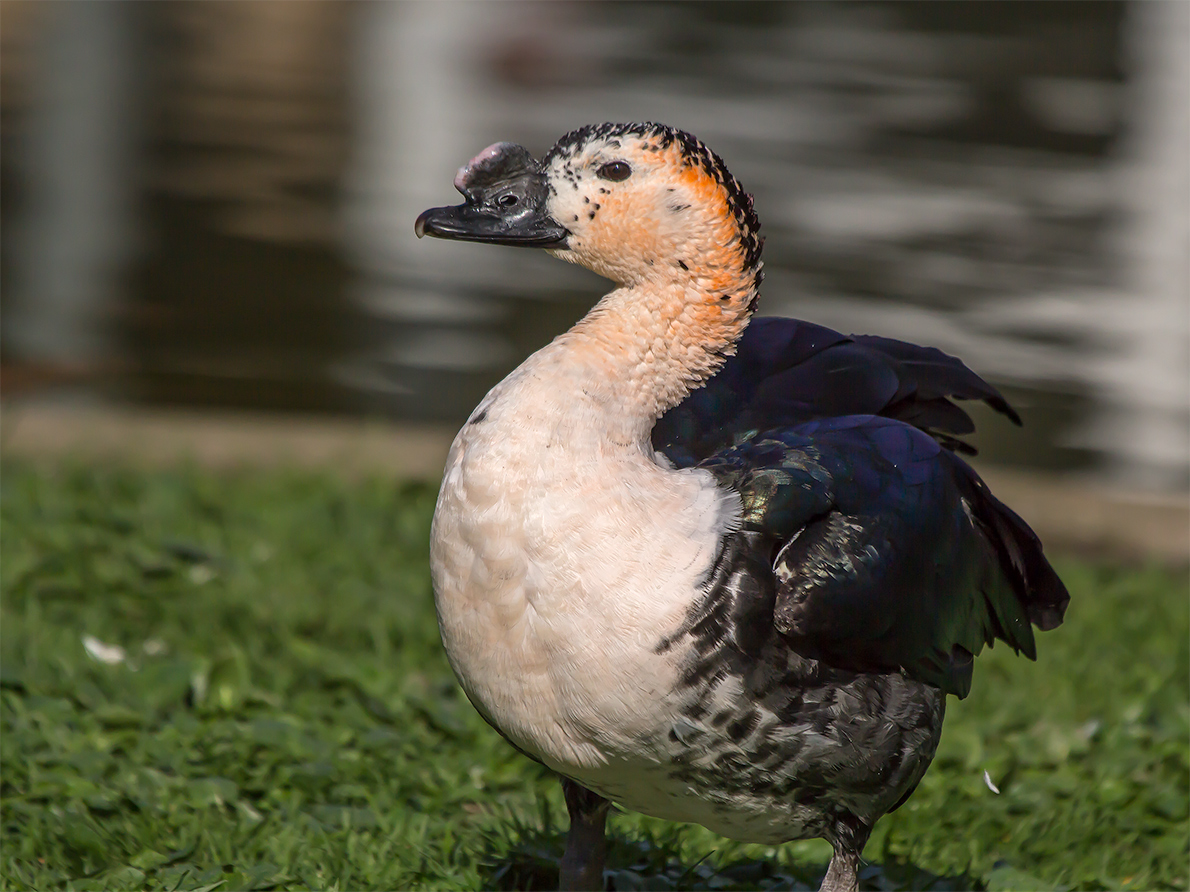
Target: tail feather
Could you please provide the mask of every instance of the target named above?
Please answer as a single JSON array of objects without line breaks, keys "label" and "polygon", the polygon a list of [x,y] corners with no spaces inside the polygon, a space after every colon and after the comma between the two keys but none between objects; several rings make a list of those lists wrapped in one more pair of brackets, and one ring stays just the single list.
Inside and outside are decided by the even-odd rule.
[{"label": "tail feather", "polygon": [[[1015,597],[1023,607],[1030,622],[1042,631],[1050,631],[1062,623],[1070,598],[1068,591],[1046,558],[1039,538],[1023,519],[993,495],[981,478],[964,463],[963,483],[966,490],[965,496],[975,519],[981,527],[985,537],[995,552],[999,566]],[[1016,647],[1010,635],[999,636]]]}]

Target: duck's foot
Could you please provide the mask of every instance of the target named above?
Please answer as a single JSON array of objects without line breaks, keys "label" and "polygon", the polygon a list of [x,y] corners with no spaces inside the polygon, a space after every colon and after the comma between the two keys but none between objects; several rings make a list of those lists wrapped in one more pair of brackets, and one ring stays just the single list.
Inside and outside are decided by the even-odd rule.
[{"label": "duck's foot", "polygon": [[570,825],[565,852],[560,863],[559,887],[562,892],[601,892],[604,888],[603,873],[606,849],[605,825],[610,803],[604,798],[569,779],[561,778],[570,818]]}]

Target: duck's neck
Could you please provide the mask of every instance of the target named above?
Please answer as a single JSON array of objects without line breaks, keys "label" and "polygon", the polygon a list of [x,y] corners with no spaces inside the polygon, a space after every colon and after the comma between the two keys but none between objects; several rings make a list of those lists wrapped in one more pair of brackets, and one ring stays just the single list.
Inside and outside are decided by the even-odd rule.
[{"label": "duck's neck", "polygon": [[618,289],[605,296],[581,321],[541,352],[539,362],[553,368],[571,390],[572,410],[590,417],[593,424],[600,426],[606,443],[645,448],[656,419],[712,376],[733,352],[751,314],[751,299],[711,298],[691,292],[688,284],[659,285],[652,283]]}]

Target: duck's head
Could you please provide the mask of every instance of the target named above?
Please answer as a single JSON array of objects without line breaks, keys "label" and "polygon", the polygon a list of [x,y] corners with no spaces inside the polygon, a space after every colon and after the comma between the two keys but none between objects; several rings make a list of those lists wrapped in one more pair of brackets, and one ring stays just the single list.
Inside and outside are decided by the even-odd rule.
[{"label": "duck's head", "polygon": [[418,218],[415,232],[443,238],[545,248],[561,258],[586,267],[624,286],[656,281],[689,284],[713,299],[753,305],[761,277],[759,224],[750,198],[717,155],[688,133],[659,123],[589,125],[566,134],[538,163],[524,147],[502,142],[483,150],[460,170],[454,184],[467,200],[463,205],[430,209]]}]

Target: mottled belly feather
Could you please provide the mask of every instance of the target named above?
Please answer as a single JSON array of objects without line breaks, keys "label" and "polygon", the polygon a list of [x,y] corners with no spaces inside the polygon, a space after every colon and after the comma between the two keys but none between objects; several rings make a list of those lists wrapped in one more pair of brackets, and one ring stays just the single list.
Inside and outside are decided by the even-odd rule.
[{"label": "mottled belly feather", "polygon": [[663,814],[664,809],[631,802],[631,807],[666,817],[696,821],[726,836],[768,844],[813,836],[830,836],[837,815],[844,811],[870,823],[895,806],[916,786],[934,755],[941,731],[944,703],[940,691],[896,673],[870,674],[837,670],[797,654],[772,630],[769,578],[756,563],[765,559],[755,534],[740,533],[727,537],[702,599],[692,608],[684,628],[658,644],[658,651],[681,653],[683,669],[675,693],[678,716],[661,740],[648,743],[664,752],[666,784],[678,814]]}]

